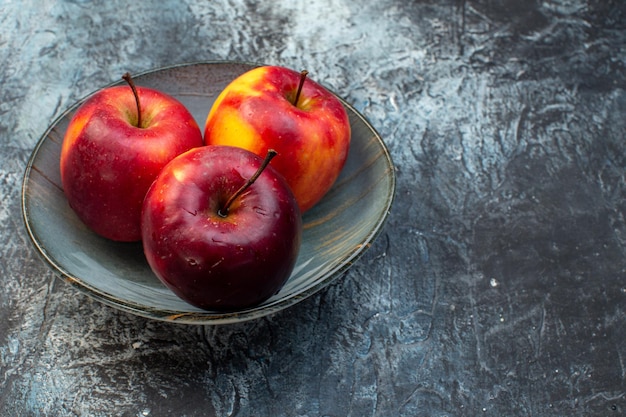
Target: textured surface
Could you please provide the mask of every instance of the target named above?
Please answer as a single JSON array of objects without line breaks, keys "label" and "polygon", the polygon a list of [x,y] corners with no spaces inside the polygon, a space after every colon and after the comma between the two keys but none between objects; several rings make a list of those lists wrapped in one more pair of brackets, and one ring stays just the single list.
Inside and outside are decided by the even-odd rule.
[{"label": "textured surface", "polygon": [[[14,1],[0,0],[0,286],[0,415],[245,416],[457,416],[469,415],[570,416],[617,416],[626,413],[626,346],[624,342],[626,294],[626,3],[618,0],[476,1],[330,0],[315,2],[223,0],[219,1]],[[48,271],[29,243],[20,218],[21,179],[30,152],[49,124],[76,100],[129,71],[136,72],[178,63],[214,59],[243,60],[305,68],[362,112],[385,138],[397,166],[398,190],[389,222],[372,248],[338,281],[319,294],[283,312],[249,323],[216,327],[174,325],[127,315],[79,294]]]}]

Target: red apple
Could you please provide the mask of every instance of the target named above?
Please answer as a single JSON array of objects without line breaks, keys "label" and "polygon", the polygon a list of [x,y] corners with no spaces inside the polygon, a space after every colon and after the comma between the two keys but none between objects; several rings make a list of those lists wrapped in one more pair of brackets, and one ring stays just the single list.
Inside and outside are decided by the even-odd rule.
[{"label": "red apple", "polygon": [[350,140],[350,125],[346,111],[340,100],[325,88],[306,77],[306,72],[299,73],[287,68],[272,66],[262,66],[249,71],[235,79],[223,90],[214,103],[206,120],[204,136],[206,144],[239,146],[262,156],[271,148],[276,150],[281,157],[272,164],[285,178],[292,189],[303,213],[312,207],[325,195],[337,178],[348,155]]},{"label": "red apple", "polygon": [[143,199],[150,185],[165,164],[178,155],[192,148],[203,145],[202,132],[189,111],[176,99],[164,93],[144,87],[135,87],[126,73],[130,86],[117,86],[100,90],[82,104],[71,119],[64,138],[60,160],[61,178],[65,194],[71,207],[82,221],[97,234],[116,241],[137,241],[141,239],[140,220]]},{"label": "red apple", "polygon": [[293,270],[301,242],[302,226],[301,215],[296,201],[284,178],[268,165],[271,155],[264,159],[242,148],[223,146],[207,146],[188,151],[172,160],[162,171],[149,189],[143,204],[142,223],[144,252],[150,266],[159,279],[176,294],[188,303],[207,310],[235,310],[255,305],[274,295],[284,284]]}]

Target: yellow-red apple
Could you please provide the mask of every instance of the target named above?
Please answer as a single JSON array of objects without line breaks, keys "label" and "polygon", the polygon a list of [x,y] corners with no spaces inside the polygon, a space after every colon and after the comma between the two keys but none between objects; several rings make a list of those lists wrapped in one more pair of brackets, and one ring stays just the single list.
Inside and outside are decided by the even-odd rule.
[{"label": "yellow-red apple", "polygon": [[263,66],[251,70],[233,80],[219,95],[210,110],[205,124],[204,139],[207,145],[227,145],[241,147],[262,156],[271,148],[276,150],[281,157],[272,164],[285,178],[292,190],[303,213],[317,203],[329,190],[339,175],[348,155],[351,131],[347,113],[342,103],[335,95],[319,84],[306,77],[306,72],[299,73],[287,68],[275,66]]}]

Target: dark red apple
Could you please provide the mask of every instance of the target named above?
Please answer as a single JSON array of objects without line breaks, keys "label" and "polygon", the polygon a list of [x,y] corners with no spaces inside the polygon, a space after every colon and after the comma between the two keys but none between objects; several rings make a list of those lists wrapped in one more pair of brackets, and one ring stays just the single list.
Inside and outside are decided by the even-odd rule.
[{"label": "dark red apple", "polygon": [[127,73],[124,78],[132,85],[106,88],[94,94],[79,107],[69,123],[62,146],[60,161],[61,178],[65,194],[71,207],[82,221],[97,234],[116,241],[137,241],[141,239],[140,224],[141,208],[146,191],[165,164],[178,155],[194,147],[203,146],[202,133],[190,112],[175,98],[154,89],[134,86]]},{"label": "dark red apple", "polygon": [[269,165],[270,155],[265,160],[250,151],[230,146],[206,146],[191,150],[177,157],[165,166],[149,189],[144,201],[142,213],[142,236],[146,258],[157,277],[179,297],[191,304],[206,310],[234,310],[254,306],[269,298],[283,286],[293,271],[301,242],[302,220],[296,199],[282,176]]}]

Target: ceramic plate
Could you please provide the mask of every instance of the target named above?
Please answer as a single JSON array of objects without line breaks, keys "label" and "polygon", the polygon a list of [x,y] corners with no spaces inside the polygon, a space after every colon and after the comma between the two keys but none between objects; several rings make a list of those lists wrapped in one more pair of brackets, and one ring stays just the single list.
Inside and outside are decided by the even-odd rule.
[{"label": "ceramic plate", "polygon": [[[62,141],[69,121],[82,100],[74,105],[54,122],[36,145],[25,171],[22,194],[23,217],[32,242],[44,260],[58,276],[82,292],[106,304],[137,315],[160,320],[200,324],[232,323],[261,317],[286,308],[317,292],[338,277],[360,257],[379,233],[392,204],[395,188],[394,168],[388,151],[375,129],[353,108],[344,102],[349,115],[352,131],[352,140],[348,160],[338,180],[322,201],[304,215],[303,241],[295,269],[282,290],[265,302],[253,308],[227,313],[200,310],[182,301],[158,280],[147,264],[140,243],[116,243],[99,237],[86,228],[68,206],[60,181],[59,162]],[[188,64],[164,68],[133,76],[136,84],[161,90],[179,99],[191,112],[201,128],[216,96],[230,81],[255,66],[247,63],[211,62]]]}]

